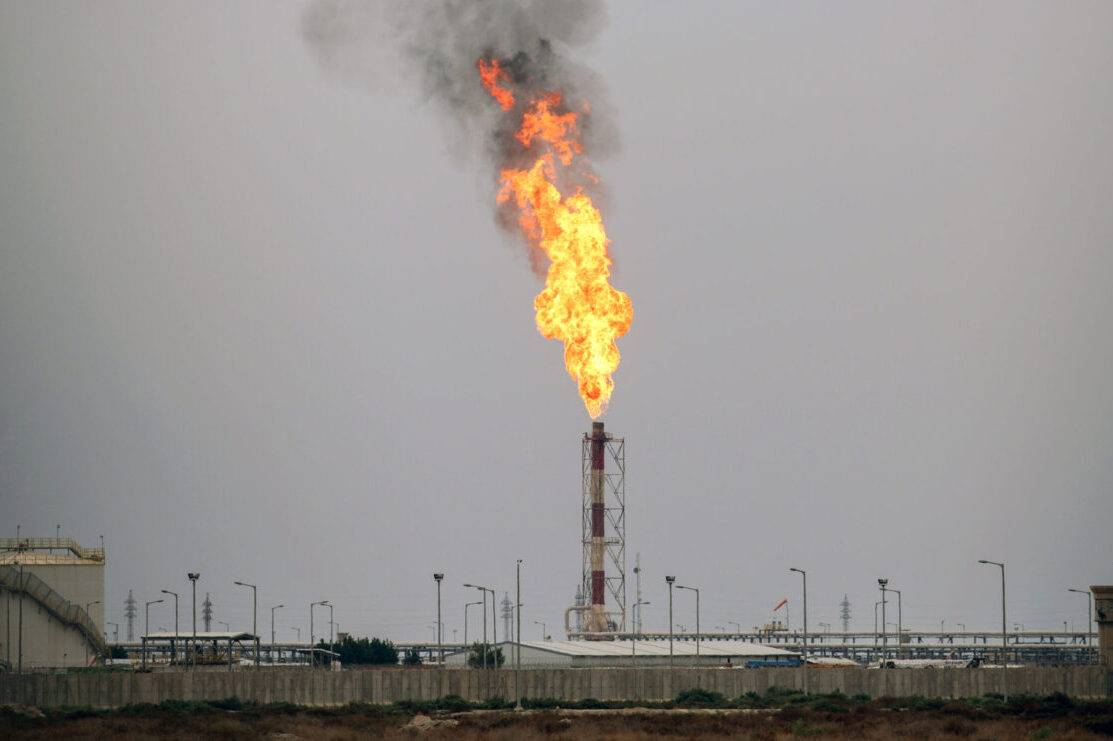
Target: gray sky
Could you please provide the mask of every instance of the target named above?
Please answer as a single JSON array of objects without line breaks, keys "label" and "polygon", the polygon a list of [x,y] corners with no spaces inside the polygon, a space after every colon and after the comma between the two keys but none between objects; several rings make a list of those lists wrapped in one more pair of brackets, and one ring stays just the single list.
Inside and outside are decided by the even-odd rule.
[{"label": "gray sky", "polygon": [[[1032,627],[1084,621],[1084,601],[1065,589],[1113,581],[1113,208],[1113,3],[613,3],[606,27],[576,59],[594,68],[607,88],[622,147],[600,163],[617,286],[631,294],[635,311],[606,424],[628,440],[628,547],[643,554],[647,627],[665,626],[665,572],[703,589],[703,625],[762,622],[783,595],[799,618],[799,581],[786,567],[809,568],[809,622],[836,622],[838,601],[849,593],[856,629],[871,629],[877,575],[904,589],[905,624],[995,626],[998,577],[977,558],[1008,561],[1010,619]],[[250,625],[250,594],[231,580],[257,581],[261,609],[283,602],[279,626],[306,625],[309,601],[332,599],[341,629],[402,639],[431,637],[435,606],[431,571],[446,570],[445,630],[461,629],[466,580],[513,590],[514,560],[523,557],[523,620],[557,623],[579,580],[579,437],[590,425],[555,344],[536,335],[531,301],[539,286],[522,248],[493,224],[489,170],[455,150],[442,113],[407,86],[353,86],[320,66],[300,36],[301,3],[103,2],[0,3],[0,522],[6,534],[63,532],[86,542],[109,541],[108,620],[120,621],[126,590],[151,600],[161,587],[187,592],[186,570],[200,570],[219,619]],[[693,625],[691,599],[678,597],[677,622]]]}]

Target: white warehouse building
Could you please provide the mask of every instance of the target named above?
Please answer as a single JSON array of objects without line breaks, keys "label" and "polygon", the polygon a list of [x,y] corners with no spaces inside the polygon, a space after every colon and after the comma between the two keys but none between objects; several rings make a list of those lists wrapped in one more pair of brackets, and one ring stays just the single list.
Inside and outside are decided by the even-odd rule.
[{"label": "white warehouse building", "polygon": [[[548,667],[645,666],[668,666],[670,662],[669,641],[633,641],[626,640],[604,641],[572,641],[544,640],[540,641],[522,641],[521,646],[521,663],[523,667]],[[798,661],[800,654],[763,645],[739,641],[705,641],[700,643],[698,657],[696,653],[696,642],[692,640],[674,640],[672,651],[672,665],[677,666],[711,666],[744,668],[747,661],[778,662],[788,664]],[[504,667],[513,667],[515,659],[515,644],[511,642],[498,643],[504,657]],[[467,659],[467,651],[457,651],[444,657],[447,666],[465,666]]]}]

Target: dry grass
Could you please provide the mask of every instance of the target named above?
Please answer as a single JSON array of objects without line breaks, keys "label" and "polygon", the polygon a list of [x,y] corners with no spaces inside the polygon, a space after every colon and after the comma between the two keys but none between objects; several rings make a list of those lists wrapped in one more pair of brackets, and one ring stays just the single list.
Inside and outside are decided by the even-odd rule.
[{"label": "dry grass", "polygon": [[233,711],[206,714],[121,717],[117,715],[0,724],[0,737],[36,739],[240,739],[244,738],[337,740],[376,737],[392,739],[463,739],[509,741],[536,739],[578,741],[585,738],[613,741],[672,738],[695,739],[758,739],[770,741],[801,738],[860,739],[1097,739],[1104,727],[1086,728],[1087,720],[1067,717],[1052,719],[1005,717],[971,718],[945,711],[895,711],[864,706],[848,713],[827,713],[803,708],[769,713],[674,713],[530,711],[473,712],[439,716],[455,718],[459,724],[452,728],[438,728],[419,734],[405,727],[411,716],[370,712],[319,714],[304,711],[262,716]]}]

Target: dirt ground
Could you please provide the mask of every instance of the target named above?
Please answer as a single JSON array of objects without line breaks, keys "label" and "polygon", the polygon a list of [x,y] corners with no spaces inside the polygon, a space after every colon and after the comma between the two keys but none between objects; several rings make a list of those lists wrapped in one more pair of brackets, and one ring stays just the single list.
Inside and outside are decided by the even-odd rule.
[{"label": "dirt ground", "polygon": [[1113,737],[1113,717],[1102,716],[1047,718],[981,717],[976,713],[895,710],[861,707],[847,713],[829,713],[807,709],[757,710],[588,710],[482,711],[409,715],[396,713],[307,711],[263,715],[237,711],[197,714],[107,715],[63,718],[16,716],[0,717],[0,737],[27,739],[174,739],[266,738],[273,739],[440,738],[511,741],[526,739],[628,741],[669,737],[688,739],[746,738],[768,740],[807,737],[830,739],[957,738],[980,739],[1095,739]]}]

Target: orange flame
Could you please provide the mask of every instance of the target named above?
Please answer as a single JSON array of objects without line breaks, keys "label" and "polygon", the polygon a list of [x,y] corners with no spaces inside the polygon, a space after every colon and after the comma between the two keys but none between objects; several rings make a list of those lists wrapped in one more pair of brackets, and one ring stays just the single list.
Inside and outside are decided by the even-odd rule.
[{"label": "orange flame", "polygon": [[[519,223],[528,240],[544,251],[550,261],[544,288],[534,300],[537,328],[544,337],[563,341],[565,368],[578,384],[579,392],[592,419],[605,412],[614,388],[613,376],[621,357],[615,341],[629,330],[633,315],[630,297],[609,284],[611,262],[602,216],[589,197],[578,188],[566,197],[556,185],[558,166],[568,166],[583,149],[578,137],[578,114],[570,111],[560,113],[561,94],[551,92],[531,102],[515,138],[527,149],[539,140],[550,150],[540,153],[529,170],[510,168],[501,171],[502,187],[497,198],[501,204],[513,200],[519,211]],[[479,67],[486,88],[505,110],[509,108],[487,82],[481,59]]]},{"label": "orange flame", "polygon": [[509,81],[507,70],[501,67],[498,59],[486,60],[480,57],[477,61],[477,66],[483,86],[489,93],[501,106],[504,111],[510,110],[514,105],[514,95],[509,89],[502,87],[498,84],[498,80]]},{"label": "orange flame", "polygon": [[554,148],[564,165],[571,165],[574,155],[582,153],[582,146],[578,140],[568,138],[569,134],[576,135],[578,114],[570,111],[562,114],[553,113],[551,107],[560,106],[562,96],[558,93],[552,93],[534,102],[532,110],[526,111],[523,116],[522,125],[515,137],[524,147],[529,148],[534,138],[539,138]]}]

